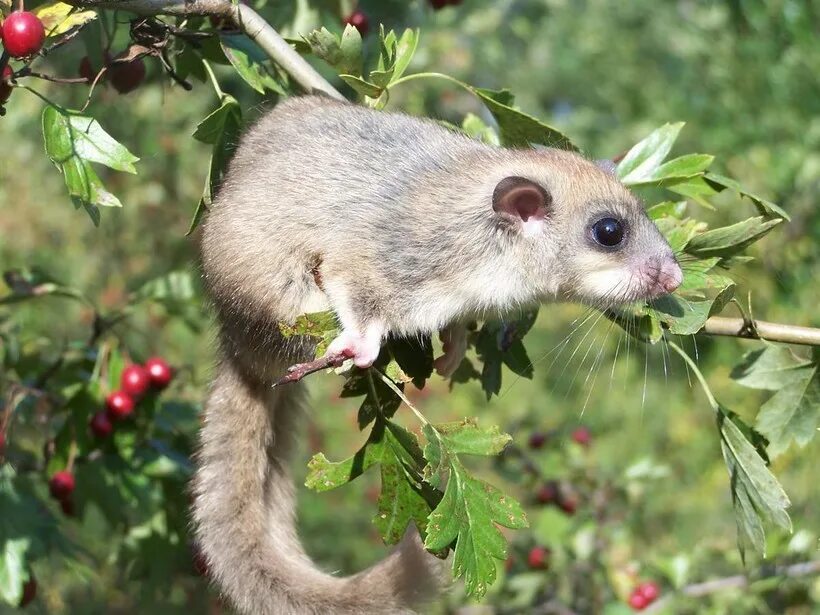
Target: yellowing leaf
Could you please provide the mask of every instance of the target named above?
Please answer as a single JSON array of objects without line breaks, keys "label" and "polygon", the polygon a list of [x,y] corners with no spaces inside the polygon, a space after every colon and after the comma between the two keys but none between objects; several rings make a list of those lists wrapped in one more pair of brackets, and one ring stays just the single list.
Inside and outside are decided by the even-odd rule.
[{"label": "yellowing leaf", "polygon": [[61,2],[53,2],[39,7],[34,12],[43,24],[47,36],[50,37],[61,35],[76,27],[82,26],[97,17],[96,11],[80,11],[68,4]]}]

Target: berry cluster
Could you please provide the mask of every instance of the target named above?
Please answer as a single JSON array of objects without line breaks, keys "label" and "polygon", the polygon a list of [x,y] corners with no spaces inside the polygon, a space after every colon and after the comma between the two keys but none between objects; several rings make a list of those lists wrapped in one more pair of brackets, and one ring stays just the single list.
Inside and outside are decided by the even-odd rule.
[{"label": "berry cluster", "polygon": [[89,425],[92,432],[97,438],[104,439],[111,435],[115,423],[123,421],[132,416],[136,405],[150,389],[157,391],[165,389],[170,383],[173,377],[173,371],[166,361],[158,357],[154,357],[147,360],[143,365],[133,364],[124,369],[121,376],[120,388],[107,396],[105,402],[106,409],[95,414],[91,419]]},{"label": "berry cluster", "polygon": [[660,596],[660,588],[657,583],[650,581],[645,581],[636,586],[633,590],[628,599],[628,603],[634,610],[639,611],[644,609],[655,601]]}]

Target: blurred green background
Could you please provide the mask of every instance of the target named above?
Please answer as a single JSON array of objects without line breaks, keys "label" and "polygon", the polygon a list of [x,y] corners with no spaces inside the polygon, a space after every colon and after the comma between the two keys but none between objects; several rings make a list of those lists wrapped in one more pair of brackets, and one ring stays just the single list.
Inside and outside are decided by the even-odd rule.
[{"label": "blurred green background", "polygon": [[[753,247],[754,260],[738,277],[741,298],[750,293],[756,318],[820,327],[820,209],[820,4],[809,0],[743,1],[465,0],[460,6],[434,12],[423,2],[360,1],[359,6],[391,27],[421,27],[421,42],[410,72],[436,70],[481,87],[512,89],[520,108],[559,127],[592,157],[614,157],[666,121],[687,121],[677,149],[717,155],[716,169],[786,208],[793,220]],[[576,335],[569,350],[554,362],[555,350],[582,309],[564,305],[545,307],[527,345],[536,367],[532,382],[506,372],[502,395],[487,402],[477,383],[449,390],[440,378],[414,397],[430,418],[446,421],[472,415],[508,430],[524,450],[532,432],[554,433],[546,449],[531,453],[544,475],[567,481],[616,482],[626,486],[626,496],[603,522],[600,507],[583,498],[571,517],[534,502],[537,484],[502,467],[483,469],[527,504],[534,529],[514,537],[521,558],[532,543],[548,543],[556,555],[556,585],[584,577],[578,544],[593,525],[605,538],[603,575],[616,587],[622,574],[689,583],[741,573],[728,481],[710,408],[681,361],[661,347],[627,347],[623,334],[600,322]],[[103,309],[120,306],[140,283],[169,271],[194,267],[197,236],[184,236],[203,187],[210,151],[189,136],[217,102],[210,87],[198,84],[191,94],[172,86],[149,61],[149,83],[125,97],[108,88],[96,93],[87,111],[141,159],[138,176],[100,172],[109,189],[124,202],[121,210],[104,210],[99,230],[69,204],[61,178],[44,155],[40,129],[41,101],[26,91],[15,91],[0,122],[0,265],[5,269],[37,265],[94,297]],[[107,554],[110,547],[102,520],[88,513],[69,530],[89,552],[70,567],[58,556],[39,564],[40,598],[29,608],[34,612],[198,612],[219,607],[183,565],[169,577],[124,576]],[[338,492],[316,494],[300,490],[300,530],[311,554],[328,570],[357,571],[386,552],[370,522],[378,477],[373,474]],[[134,357],[160,353],[182,368],[172,394],[198,404],[210,374],[214,338],[207,320],[197,332],[162,310],[142,310],[116,330]],[[773,467],[793,501],[794,535],[771,534],[771,554],[798,561],[816,558],[820,521],[817,479],[818,440],[778,458]],[[338,398],[339,379],[317,375],[312,380],[314,407],[295,474],[301,478],[307,456],[323,449],[331,459],[349,455],[363,439],[355,428],[355,407]],[[681,342],[694,354],[718,397],[750,423],[767,394],[733,385],[728,372],[754,343],[701,337]],[[13,322],[31,345],[52,346],[87,335],[89,313],[57,298],[13,308]],[[677,604],[672,612],[819,612],[820,585],[811,579],[797,588],[795,604],[765,601],[766,588],[757,593],[736,589]],[[413,81],[396,89],[388,107],[453,120],[481,111],[475,100],[443,82]],[[291,16],[263,4],[260,11],[286,32],[306,31],[319,24],[338,30],[342,9],[317,13],[298,1]],[[229,70],[217,73],[251,118],[272,104],[256,96]],[[73,75],[85,49],[79,40],[48,60],[55,74]],[[68,106],[82,106],[87,89],[36,82],[33,87]],[[723,208],[700,215],[716,225],[751,216],[751,206],[728,198]],[[521,588],[505,585],[490,599],[500,608],[529,613]],[[582,424],[590,429],[593,443],[586,449],[570,441],[569,434]],[[579,612],[597,612],[600,603],[575,604]],[[462,600],[457,588],[446,602],[451,610]],[[747,569],[756,570],[761,561],[750,555]],[[561,590],[583,594],[583,586]],[[601,347],[599,368],[591,369]]]}]

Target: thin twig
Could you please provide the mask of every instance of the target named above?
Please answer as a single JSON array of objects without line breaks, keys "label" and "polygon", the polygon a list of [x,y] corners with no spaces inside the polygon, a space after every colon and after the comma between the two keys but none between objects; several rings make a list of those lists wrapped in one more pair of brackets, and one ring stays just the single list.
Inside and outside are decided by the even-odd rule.
[{"label": "thin twig", "polygon": [[708,319],[700,332],[708,335],[727,336],[749,339],[758,339],[776,342],[816,346],[820,346],[820,329],[767,322],[763,321],[745,320],[741,318],[728,318],[715,316]]}]

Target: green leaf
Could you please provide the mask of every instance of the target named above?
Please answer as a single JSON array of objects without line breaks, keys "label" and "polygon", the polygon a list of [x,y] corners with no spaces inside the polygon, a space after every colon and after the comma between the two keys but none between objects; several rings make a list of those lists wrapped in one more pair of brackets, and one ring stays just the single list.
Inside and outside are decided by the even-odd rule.
[{"label": "green leaf", "polygon": [[689,301],[675,295],[667,295],[655,300],[651,304],[652,308],[661,314],[660,318],[668,327],[671,333],[681,335],[692,335],[700,331],[707,319],[711,316],[719,313],[731,299],[734,293],[735,285],[731,284],[719,292],[715,298],[702,301]]},{"label": "green leaf", "polygon": [[663,331],[657,314],[653,313],[649,313],[642,307],[631,311],[627,310],[608,310],[604,313],[606,317],[620,326],[631,336],[646,343],[655,344],[663,338]]},{"label": "green leaf", "polygon": [[30,559],[43,555],[58,539],[55,519],[39,501],[19,488],[17,477],[11,465],[7,463],[0,466],[0,546],[0,600],[16,608],[21,598],[22,586],[29,578],[28,568]]},{"label": "green leaf", "polygon": [[701,175],[713,162],[714,156],[703,154],[687,154],[653,168],[641,166],[633,171],[628,178],[623,180],[625,184],[635,187],[645,185],[650,185],[659,187],[674,184]]},{"label": "green leaf", "polygon": [[461,127],[462,131],[471,137],[480,141],[493,145],[500,145],[498,136],[493,128],[489,126],[480,118],[472,113],[468,113],[464,118]]},{"label": "green leaf", "polygon": [[326,347],[339,332],[339,327],[334,313],[329,311],[299,315],[293,323],[279,323],[280,333],[286,338],[291,337],[296,335],[317,338],[318,345],[316,351],[317,356],[321,355]]},{"label": "green leaf", "polygon": [[525,311],[519,319],[503,323],[493,322],[488,322],[483,325],[477,337],[476,348],[479,358],[483,363],[481,379],[483,388],[488,399],[500,391],[502,372],[501,367],[504,363],[515,373],[527,378],[532,378],[534,372],[532,364],[521,341],[532,326],[537,316],[538,309]]},{"label": "green leaf", "polygon": [[46,154],[62,173],[70,196],[76,207],[83,207],[89,214],[95,224],[99,224],[99,206],[110,207],[121,207],[119,200],[106,190],[98,176],[88,162],[96,162],[117,170],[136,173],[133,163],[138,160],[124,147],[106,133],[94,119],[49,104],[45,107],[42,117],[42,124]]},{"label": "green leaf", "polygon": [[313,54],[326,62],[338,72],[356,75],[361,74],[362,60],[362,37],[356,28],[348,24],[340,37],[323,27],[313,31],[303,37]]},{"label": "green leaf", "polygon": [[409,65],[415,53],[421,33],[418,29],[415,30],[407,28],[403,33],[396,43],[395,54],[395,59],[393,69],[392,80],[394,81],[398,79],[402,76]]},{"label": "green leaf", "polygon": [[812,365],[810,360],[797,358],[788,347],[768,344],[763,348],[750,352],[743,356],[743,360],[731,370],[730,377],[741,385],[751,388],[775,391],[795,382],[803,377],[804,373],[803,369]]},{"label": "green leaf", "polygon": [[668,123],[654,131],[644,139],[632,147],[618,164],[616,168],[617,175],[625,184],[630,184],[634,181],[641,182],[644,178],[652,176],[657,170],[670,151],[685,123],[679,122],[674,124]]},{"label": "green leaf", "polygon": [[[757,418],[756,429],[770,441],[766,451],[773,457],[780,455],[794,442],[802,448],[813,439],[820,425],[820,378],[817,363],[805,367],[801,367],[789,372],[787,377],[782,371],[777,375],[781,378],[788,377],[787,383],[762,405]],[[768,373],[770,380],[775,374]]]},{"label": "green leaf", "polygon": [[684,248],[687,253],[703,258],[718,256],[723,257],[734,255],[761,238],[782,222],[782,219],[767,219],[761,216],[748,219],[730,226],[714,229],[695,235]]},{"label": "green leaf", "polygon": [[721,438],[721,447],[730,477],[732,493],[739,533],[739,544],[742,553],[746,544],[751,544],[759,553],[765,553],[765,540],[761,519],[772,522],[787,530],[791,529],[791,522],[786,510],[790,505],[788,497],[776,479],[769,470],[753,444],[747,439],[740,427],[736,424],[740,419],[720,404],[717,409],[717,420]]},{"label": "green leaf", "polygon": [[199,141],[213,145],[208,175],[203,193],[187,233],[191,234],[212,202],[225,173],[228,161],[231,157],[238,143],[242,122],[242,113],[238,102],[232,96],[224,95],[221,101],[220,107],[203,119],[197,127],[194,136]]},{"label": "green leaf", "polygon": [[507,496],[491,485],[470,475],[456,458],[450,458],[448,483],[442,500],[429,516],[425,548],[432,551],[443,550],[456,541],[452,569],[455,577],[464,577],[467,594],[480,599],[496,578],[496,560],[505,560],[507,555],[506,541],[496,525],[514,529],[527,527],[526,517],[519,503]]},{"label": "green leaf", "polygon": [[264,94],[266,88],[279,93],[285,93],[273,78],[264,64],[268,60],[267,56],[256,43],[244,35],[221,34],[220,39],[222,50],[231,64],[244,81],[259,93]]},{"label": "green leaf", "polygon": [[497,91],[469,86],[465,87],[479,97],[493,116],[498,124],[501,141],[504,145],[511,147],[524,147],[532,145],[543,145],[573,151],[579,150],[563,133],[531,116],[512,107],[512,96],[508,90]]},{"label": "green leaf", "polygon": [[769,217],[780,217],[788,221],[791,219],[787,212],[774,203],[748,191],[744,190],[738,182],[725,176],[714,173],[707,173],[705,176],[705,181],[718,192],[726,188],[735,191],[742,197],[750,199],[758,210],[760,214]]},{"label": "green leaf", "polygon": [[353,88],[359,94],[373,98],[378,98],[383,91],[384,90],[377,85],[361,78],[350,74],[340,74],[339,76],[342,80]]}]

